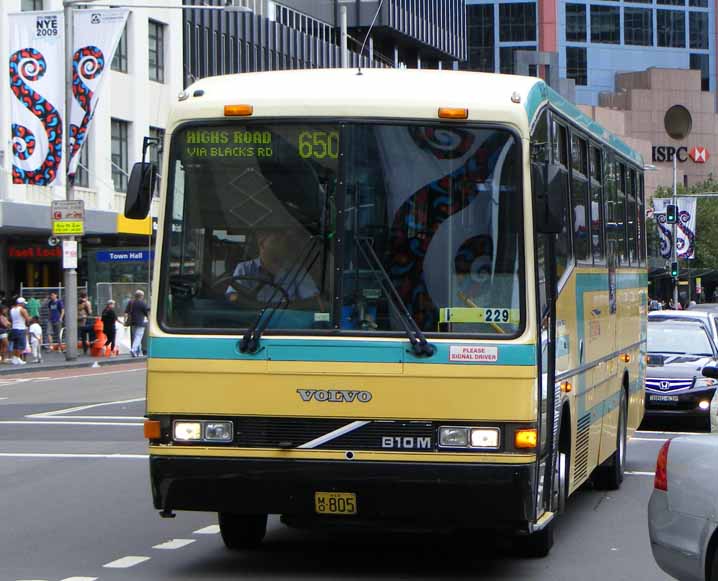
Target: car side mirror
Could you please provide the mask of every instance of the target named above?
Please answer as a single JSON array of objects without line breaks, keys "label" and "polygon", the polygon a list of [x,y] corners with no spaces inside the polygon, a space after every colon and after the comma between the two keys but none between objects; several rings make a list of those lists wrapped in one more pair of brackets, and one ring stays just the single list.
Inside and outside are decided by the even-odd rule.
[{"label": "car side mirror", "polygon": [[126,218],[138,220],[145,219],[149,213],[153,194],[154,177],[156,176],[156,167],[151,162],[138,162],[133,165],[128,183],[126,196],[124,213]]},{"label": "car side mirror", "polygon": [[718,379],[718,367],[711,366],[707,366],[702,369],[702,375],[709,378]]}]

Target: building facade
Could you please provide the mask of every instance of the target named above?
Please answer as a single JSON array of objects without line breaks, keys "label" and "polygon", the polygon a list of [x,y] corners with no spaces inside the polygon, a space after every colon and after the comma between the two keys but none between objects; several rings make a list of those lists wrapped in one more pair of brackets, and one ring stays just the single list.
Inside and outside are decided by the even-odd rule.
[{"label": "building facade", "polygon": [[[81,157],[74,190],[75,198],[85,201],[86,215],[85,234],[80,243],[79,286],[88,285],[91,297],[97,282],[147,283],[149,275],[149,255],[145,252],[135,264],[113,265],[104,271],[89,263],[101,251],[147,248],[152,222],[135,223],[122,216],[129,172],[133,162],[140,160],[144,135],[162,136],[169,105],[182,88],[182,11],[178,9],[132,8],[123,35],[109,70]],[[7,82],[0,93],[0,126],[5,137],[0,142],[0,289],[10,294],[26,287],[56,287],[62,282],[61,253],[57,246],[49,246],[51,200],[65,198],[65,189],[13,184],[11,177],[13,154],[10,130],[10,100],[14,98]],[[4,0],[0,5],[0,61],[6,63],[8,58],[8,14],[21,11],[62,11],[62,0]],[[125,1],[123,5],[133,4],[180,5],[179,0],[142,0],[141,2]],[[99,280],[91,274],[98,271],[106,273],[110,280]]]},{"label": "building facade", "polygon": [[467,0],[468,68],[491,72],[514,73],[513,53],[517,50],[533,50],[558,53],[560,76],[575,80],[576,103],[597,106],[601,92],[615,91],[615,77],[617,73],[641,71],[651,67],[700,70],[702,91],[716,91],[716,0],[635,0],[631,1],[585,0],[537,0],[529,2],[521,0]]}]

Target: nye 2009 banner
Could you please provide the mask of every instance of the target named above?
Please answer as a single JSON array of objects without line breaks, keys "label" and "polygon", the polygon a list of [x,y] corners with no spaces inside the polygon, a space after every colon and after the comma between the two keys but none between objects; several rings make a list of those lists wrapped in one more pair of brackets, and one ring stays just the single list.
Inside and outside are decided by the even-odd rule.
[{"label": "nye 2009 banner", "polygon": [[64,49],[64,21],[62,12],[9,14],[10,43],[9,60],[10,88],[13,94],[11,101],[11,133],[13,152],[12,178],[14,184],[33,184],[45,186],[63,186],[63,149],[65,66]]},{"label": "nye 2009 banner", "polygon": [[[678,205],[678,219],[676,225],[676,253],[680,260],[695,259],[696,221],[696,199],[689,197],[678,197],[677,201]],[[663,258],[667,259],[671,258],[672,234],[672,224],[668,224],[666,220],[666,206],[672,203],[672,198],[654,198],[653,203],[657,226],[660,238],[660,251]]]}]

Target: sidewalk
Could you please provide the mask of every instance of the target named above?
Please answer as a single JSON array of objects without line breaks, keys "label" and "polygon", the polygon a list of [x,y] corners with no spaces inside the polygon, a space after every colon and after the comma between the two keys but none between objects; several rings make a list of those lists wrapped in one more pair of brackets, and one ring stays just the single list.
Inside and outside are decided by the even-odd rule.
[{"label": "sidewalk", "polygon": [[145,361],[147,357],[132,357],[128,354],[122,355],[115,357],[92,357],[89,355],[84,355],[80,352],[77,359],[73,361],[67,361],[65,357],[65,353],[54,351],[43,351],[43,359],[41,363],[32,363],[29,355],[27,364],[23,365],[0,364],[0,376],[19,373],[24,373],[75,368],[92,367],[96,362],[100,366],[113,365],[138,361]]}]

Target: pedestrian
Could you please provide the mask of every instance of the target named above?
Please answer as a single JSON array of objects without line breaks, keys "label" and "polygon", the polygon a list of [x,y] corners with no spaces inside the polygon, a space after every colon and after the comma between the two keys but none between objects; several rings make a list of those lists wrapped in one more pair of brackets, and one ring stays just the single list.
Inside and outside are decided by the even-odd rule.
[{"label": "pedestrian", "polygon": [[47,303],[47,307],[49,312],[48,329],[48,341],[51,346],[54,343],[60,344],[61,340],[61,331],[65,314],[63,301],[59,299],[57,293],[53,291],[50,294]]},{"label": "pedestrian", "polygon": [[78,328],[82,345],[83,353],[86,354],[91,347],[94,337],[92,317],[92,307],[86,292],[81,292],[79,296],[78,311]]},{"label": "pedestrian", "polygon": [[125,326],[129,324],[131,332],[131,348],[130,352],[133,357],[137,357],[143,355],[142,346],[142,340],[148,320],[149,309],[144,300],[144,292],[138,289],[135,293],[133,299],[128,303],[125,314]]},{"label": "pedestrian", "polygon": [[11,362],[7,357],[9,348],[9,334],[11,327],[8,310],[7,306],[0,303],[0,359],[2,364]]},{"label": "pedestrian", "polygon": [[42,363],[42,328],[40,324],[40,320],[38,316],[31,317],[31,324],[29,328],[29,335],[32,355],[34,363]]},{"label": "pedestrian", "polygon": [[25,308],[26,300],[22,297],[17,297],[15,306],[10,311],[10,318],[12,326],[11,333],[11,340],[13,344],[13,357],[11,361],[13,365],[23,365],[27,362],[22,359],[26,345],[27,327],[30,322],[29,316]]},{"label": "pedestrian", "polygon": [[115,340],[116,342],[116,329],[117,315],[115,309],[115,300],[110,299],[102,313],[101,317],[103,325],[103,331],[107,338],[106,342],[104,347],[110,346],[110,354],[116,355]]},{"label": "pedestrian", "polygon": [[32,297],[27,300],[26,309],[31,319],[35,317],[40,317],[41,302],[35,297]]}]

